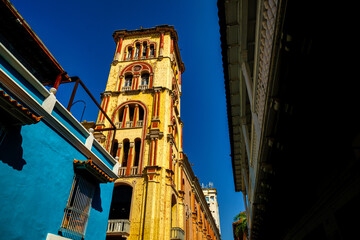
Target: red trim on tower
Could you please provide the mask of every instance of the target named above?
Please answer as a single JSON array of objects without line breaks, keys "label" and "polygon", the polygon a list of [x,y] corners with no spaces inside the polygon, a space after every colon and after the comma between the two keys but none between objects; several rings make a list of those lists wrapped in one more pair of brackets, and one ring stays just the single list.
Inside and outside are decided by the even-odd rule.
[{"label": "red trim on tower", "polygon": [[157,151],[158,139],[155,139],[155,145],[154,149],[155,147],[154,152],[154,165],[156,166],[157,155]]},{"label": "red trim on tower", "polygon": [[110,152],[109,149],[109,145],[112,134],[112,131],[109,131],[107,143],[106,148],[107,151]]},{"label": "red trim on tower", "polygon": [[173,51],[173,46],[174,48],[173,44],[174,42],[172,38],[171,40],[171,45],[170,52],[172,55]]},{"label": "red trim on tower", "polygon": [[129,153],[127,161],[127,166],[125,175],[130,175],[132,162],[132,153],[133,147],[130,146],[129,151]]},{"label": "red trim on tower", "polygon": [[137,77],[136,78],[136,84],[135,89],[138,89],[139,80],[139,76]]},{"label": "red trim on tower", "polygon": [[118,90],[119,92],[121,89],[123,77],[120,77],[119,81]]},{"label": "red trim on tower", "polygon": [[178,79],[180,86],[181,84],[181,75],[182,73],[179,69],[178,74],[179,72],[178,77],[179,75]]},{"label": "red trim on tower", "polygon": [[[142,140],[141,153],[140,158],[138,171],[141,173],[143,165],[143,158],[145,150],[144,146],[145,142],[144,139],[146,135],[146,129],[148,113],[149,110],[145,104],[139,101],[129,101],[124,103],[123,103],[117,107],[113,113],[112,118],[111,120],[114,121],[116,114],[120,108],[127,104],[136,103],[140,105],[144,110],[144,115],[143,122],[144,120],[143,126],[143,130],[142,137],[141,142]],[[108,141],[109,143],[110,136],[112,132],[113,131],[109,131]]]},{"label": "red trim on tower", "polygon": [[160,48],[161,50],[164,46],[164,34],[162,31],[160,41]]},{"label": "red trim on tower", "polygon": [[122,121],[122,125],[121,128],[124,128],[125,126],[126,120],[126,116],[128,109],[128,107],[125,107]]},{"label": "red trim on tower", "polygon": [[134,114],[133,119],[133,126],[131,127],[136,127],[137,118],[138,106],[135,106]]}]

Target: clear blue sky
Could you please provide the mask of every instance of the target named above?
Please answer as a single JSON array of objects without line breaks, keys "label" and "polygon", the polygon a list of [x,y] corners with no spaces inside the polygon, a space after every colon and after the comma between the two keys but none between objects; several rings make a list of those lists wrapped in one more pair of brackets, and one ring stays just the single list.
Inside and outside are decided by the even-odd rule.
[{"label": "clear blue sky", "polygon": [[[109,0],[100,1],[90,0],[85,1],[63,0],[52,1],[40,0],[12,0],[11,2],[70,76],[79,76],[85,83],[94,96],[100,101],[100,93],[104,91],[115,49],[115,44],[112,36],[113,30],[148,28],[164,24],[173,25],[178,32],[180,52],[186,69],[182,77],[181,117],[184,123],[184,151],[193,165],[193,169],[200,182],[206,184],[213,182],[218,191],[222,239],[227,240],[233,239],[232,234],[232,227],[233,217],[244,209],[241,193],[235,193],[233,179],[230,154],[224,81],[216,0],[150,1],[141,1]],[[83,120],[95,121],[98,111],[88,98],[83,97],[80,86],[76,100],[85,100],[87,104]],[[57,95],[58,99],[67,107],[73,83],[60,85]],[[83,106],[80,102],[74,105],[74,116],[80,119]]]}]

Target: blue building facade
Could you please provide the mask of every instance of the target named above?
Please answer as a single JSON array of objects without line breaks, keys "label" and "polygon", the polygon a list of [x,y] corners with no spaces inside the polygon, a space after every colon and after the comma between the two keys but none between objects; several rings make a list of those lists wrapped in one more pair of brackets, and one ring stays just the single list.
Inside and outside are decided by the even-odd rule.
[{"label": "blue building facade", "polygon": [[[0,162],[0,221],[1,239],[13,240],[18,239],[105,239],[113,186],[113,181],[118,177],[115,173],[118,166],[116,161],[94,138],[93,134],[83,127],[66,109],[56,98],[56,88],[60,84],[71,80],[36,35],[8,1],[2,0],[0,4]],[[49,91],[44,85],[53,86]]]}]

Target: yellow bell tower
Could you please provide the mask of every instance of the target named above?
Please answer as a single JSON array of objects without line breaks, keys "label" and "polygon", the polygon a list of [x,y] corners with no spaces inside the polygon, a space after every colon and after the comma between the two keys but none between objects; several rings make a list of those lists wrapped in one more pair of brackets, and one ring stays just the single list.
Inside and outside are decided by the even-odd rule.
[{"label": "yellow bell tower", "polygon": [[[172,26],[164,25],[153,28],[128,31],[124,30],[115,31],[113,37],[117,44],[116,52],[111,67],[106,89],[102,96],[102,107],[116,126],[116,131],[103,131],[102,145],[119,161],[119,174],[120,178],[115,184],[113,198],[109,220],[109,226],[107,239],[170,239],[171,230],[176,228],[183,229],[180,219],[182,210],[179,197],[181,189],[180,172],[177,160],[182,158],[182,124],[180,117],[181,74],[184,70],[184,65],[181,59],[177,42],[178,38],[177,33]],[[111,125],[100,112],[96,125],[96,129],[109,129]]]},{"label": "yellow bell tower", "polygon": [[[95,137],[112,156],[118,160],[117,168],[119,178],[115,183],[111,205],[106,239],[154,240],[215,239],[220,239],[220,235],[206,202],[197,179],[192,170],[186,156],[183,152],[182,139],[182,122],[180,116],[181,76],[185,68],[180,56],[178,44],[178,36],[173,26],[161,25],[153,28],[134,30],[119,30],[114,32],[113,36],[117,45],[105,91],[102,95],[101,105],[107,116],[100,112],[96,124]],[[108,121],[108,116],[113,123]]]}]

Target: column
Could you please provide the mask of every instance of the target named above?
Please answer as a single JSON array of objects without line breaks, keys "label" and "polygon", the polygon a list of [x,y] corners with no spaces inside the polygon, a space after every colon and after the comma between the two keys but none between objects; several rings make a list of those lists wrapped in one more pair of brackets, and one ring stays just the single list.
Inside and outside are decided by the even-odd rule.
[{"label": "column", "polygon": [[138,114],[139,110],[139,107],[137,103],[135,106],[135,107],[133,119],[133,126],[131,127],[136,127],[137,126],[137,122],[139,113]]},{"label": "column", "polygon": [[123,115],[122,124],[121,128],[125,128],[125,124],[126,124],[127,117],[129,110],[129,106],[127,105],[126,104]]},{"label": "column", "polygon": [[123,40],[123,36],[122,36],[117,39],[118,41],[117,47],[114,59],[115,61],[119,61],[120,59],[122,46]]},{"label": "column", "polygon": [[133,162],[133,158],[134,142],[130,142],[130,144],[128,158],[127,164],[126,175],[130,175],[131,171],[132,164]]}]

